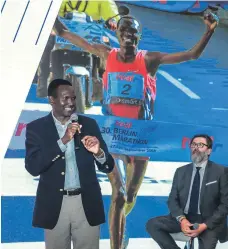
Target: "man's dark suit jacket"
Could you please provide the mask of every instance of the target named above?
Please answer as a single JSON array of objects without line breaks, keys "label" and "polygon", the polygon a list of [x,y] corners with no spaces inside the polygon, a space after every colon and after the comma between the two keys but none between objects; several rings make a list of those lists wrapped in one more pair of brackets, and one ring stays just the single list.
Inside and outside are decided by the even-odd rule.
[{"label": "man's dark suit jacket", "polygon": [[[51,113],[49,115],[31,122],[27,125],[26,132],[26,148],[25,167],[30,174],[34,176],[40,175],[33,217],[33,226],[48,229],[53,229],[57,223],[62,203],[65,177],[65,159],[64,154],[60,149],[57,140],[59,140],[59,136]],[[82,144],[79,150],[75,150],[76,155],[76,159],[82,191],[81,196],[84,209],[88,222],[91,226],[95,226],[105,222],[104,210],[100,186],[97,179],[93,154],[87,151]],[[104,151],[107,160],[104,164],[96,163],[99,170],[105,173],[110,173],[114,166],[114,161],[112,157],[109,153],[106,145],[102,137],[98,126],[95,120],[84,116],[79,115],[78,121],[82,126],[82,136],[89,135],[97,137],[99,139],[101,147]]]},{"label": "man's dark suit jacket", "polygon": [[[205,170],[201,189],[200,198],[200,210],[203,220],[203,222],[207,225],[208,229],[214,229],[217,231],[220,242],[224,242],[227,231],[227,223],[226,221],[228,213],[228,175],[225,167],[219,165],[209,160]],[[193,168],[193,164],[192,163],[177,169],[174,176],[172,188],[169,197],[168,201],[168,205],[171,215],[175,218],[179,216],[184,214],[184,209],[187,202],[190,186]]]}]

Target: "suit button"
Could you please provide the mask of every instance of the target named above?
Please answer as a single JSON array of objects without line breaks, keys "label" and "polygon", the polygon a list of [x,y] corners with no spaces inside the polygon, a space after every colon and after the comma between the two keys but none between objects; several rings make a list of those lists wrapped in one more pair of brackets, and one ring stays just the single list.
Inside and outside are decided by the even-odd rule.
[{"label": "suit button", "polygon": [[61,172],[61,175],[65,175],[65,172]]},{"label": "suit button", "polygon": [[63,157],[62,155],[62,159],[65,159],[64,155]]},{"label": "suit button", "polygon": [[62,190],[64,189],[60,189],[60,192],[64,191]]},{"label": "suit button", "polygon": [[109,166],[107,164],[106,167],[105,165],[106,169],[109,169]]}]

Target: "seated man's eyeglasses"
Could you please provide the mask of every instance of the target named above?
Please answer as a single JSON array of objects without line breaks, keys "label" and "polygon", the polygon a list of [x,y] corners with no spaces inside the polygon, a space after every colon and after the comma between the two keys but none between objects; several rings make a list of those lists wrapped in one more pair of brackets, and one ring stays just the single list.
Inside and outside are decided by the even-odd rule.
[{"label": "seated man's eyeglasses", "polygon": [[197,143],[194,142],[190,144],[190,147],[193,148],[197,147],[198,148],[203,148],[205,146],[209,147],[207,146],[209,145],[202,143],[203,142]]}]

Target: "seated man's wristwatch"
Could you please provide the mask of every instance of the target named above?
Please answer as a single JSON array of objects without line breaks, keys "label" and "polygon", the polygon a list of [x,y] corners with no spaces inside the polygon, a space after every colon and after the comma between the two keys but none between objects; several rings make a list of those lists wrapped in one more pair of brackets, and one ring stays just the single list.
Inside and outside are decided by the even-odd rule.
[{"label": "seated man's wristwatch", "polygon": [[187,218],[185,217],[187,216],[182,215],[180,216],[179,217],[178,215],[177,220],[180,224],[182,220]]}]

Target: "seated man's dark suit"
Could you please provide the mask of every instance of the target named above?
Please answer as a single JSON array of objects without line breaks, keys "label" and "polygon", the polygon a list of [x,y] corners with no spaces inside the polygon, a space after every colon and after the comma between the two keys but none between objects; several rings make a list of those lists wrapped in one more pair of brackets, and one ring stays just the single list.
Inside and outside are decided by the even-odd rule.
[{"label": "seated man's dark suit", "polygon": [[190,185],[194,165],[192,163],[177,169],[174,176],[172,188],[168,200],[168,206],[170,211],[170,215],[153,218],[148,221],[146,226],[148,231],[152,237],[159,245],[162,249],[178,249],[178,247],[170,235],[170,233],[174,233],[181,232],[181,227],[176,218],[184,214],[191,223],[205,223],[208,228],[198,236],[199,240],[200,249],[211,249],[216,247],[217,241],[226,242],[228,206],[228,174],[224,167],[217,164],[209,160],[206,166],[200,192],[199,209],[200,211],[199,220],[191,220],[190,214],[185,214],[184,212],[190,190]]}]

